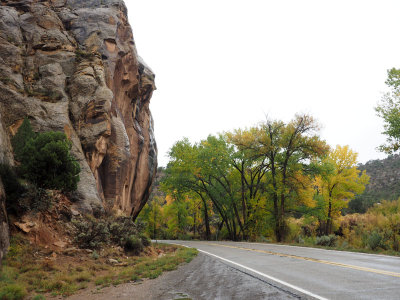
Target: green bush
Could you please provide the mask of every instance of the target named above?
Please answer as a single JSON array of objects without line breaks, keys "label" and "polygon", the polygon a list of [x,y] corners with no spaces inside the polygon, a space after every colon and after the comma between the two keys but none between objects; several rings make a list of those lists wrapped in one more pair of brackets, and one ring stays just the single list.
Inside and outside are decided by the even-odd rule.
[{"label": "green bush", "polygon": [[6,198],[6,206],[8,211],[15,213],[18,215],[25,212],[30,210],[35,211],[44,211],[50,208],[52,204],[52,198],[50,194],[44,189],[35,186],[30,184],[22,184],[20,178],[18,178],[17,174],[14,168],[8,165],[0,164],[0,177],[2,181],[7,197]]},{"label": "green bush", "polygon": [[30,121],[26,118],[25,118],[14,137],[11,140],[11,141],[13,147],[15,159],[18,161],[21,161],[23,154],[25,145],[31,140],[35,138],[36,137],[36,133],[32,129]]},{"label": "green bush", "polygon": [[131,217],[127,217],[121,216],[114,219],[109,219],[109,229],[111,242],[112,242],[122,247],[124,246],[128,238],[132,235],[136,235],[138,234],[138,230],[136,224],[133,222]]},{"label": "green bush", "polygon": [[138,255],[143,249],[143,247],[142,240],[138,237],[134,235],[131,235],[127,240],[125,244],[125,251]]},{"label": "green bush", "polygon": [[4,164],[0,164],[0,177],[4,187],[7,196],[6,201],[6,205],[7,209],[17,213],[20,211],[25,211],[30,208],[21,201],[21,195],[25,193],[25,188],[20,182],[16,173],[13,167]]},{"label": "green bush", "polygon": [[5,286],[0,289],[0,299],[3,300],[16,300],[23,299],[27,293],[24,287],[21,286],[17,284],[10,284]]},{"label": "green bush", "polygon": [[151,241],[150,238],[149,238],[145,235],[141,234],[143,235],[140,235],[140,238],[142,243],[144,247],[147,247],[151,245]]},{"label": "green bush", "polygon": [[52,197],[48,191],[42,188],[37,187],[33,185],[31,185],[22,196],[21,200],[27,200],[24,202],[29,204],[29,210],[31,210],[35,212],[42,212],[47,210],[51,208],[52,204]]},{"label": "green bush", "polygon": [[20,168],[21,172],[25,178],[39,187],[47,189],[59,189],[65,191],[72,191],[77,189],[77,184],[79,180],[80,167],[78,163],[70,153],[72,145],[64,133],[58,132],[46,132],[38,134],[36,138],[32,138],[27,141],[19,157],[21,164]]},{"label": "green bush", "polygon": [[143,249],[143,245],[147,246],[151,244],[151,242],[147,237],[140,233],[137,227],[133,222],[131,217],[126,217],[122,216],[114,218],[113,217],[105,218],[95,218],[90,216],[72,220],[72,223],[74,227],[75,235],[74,241],[80,248],[97,249],[107,244],[111,244],[118,245],[125,248],[129,252],[136,254],[139,254]]},{"label": "green bush", "polygon": [[317,237],[316,240],[316,245],[318,245],[332,247],[336,246],[337,238],[337,236],[335,235],[327,235],[329,236],[324,235],[326,236]]},{"label": "green bush", "polygon": [[97,260],[99,258],[99,254],[95,251],[94,250],[91,256],[93,259]]},{"label": "green bush", "polygon": [[110,238],[110,234],[107,222],[101,219],[97,219],[89,216],[90,217],[71,220],[74,227],[75,235],[74,241],[80,248],[97,249],[103,245],[109,243]]},{"label": "green bush", "polygon": [[382,236],[376,231],[375,231],[368,237],[367,242],[367,243],[370,248],[370,249],[375,250],[379,247],[381,246],[382,240]]}]

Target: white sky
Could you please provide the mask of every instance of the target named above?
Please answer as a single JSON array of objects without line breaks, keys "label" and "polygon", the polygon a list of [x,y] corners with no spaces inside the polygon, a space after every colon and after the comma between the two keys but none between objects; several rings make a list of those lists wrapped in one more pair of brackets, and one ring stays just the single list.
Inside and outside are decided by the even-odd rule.
[{"label": "white sky", "polygon": [[359,162],[386,157],[375,149],[384,142],[382,121],[375,115],[374,109],[386,87],[384,83],[387,69],[400,66],[400,1],[310,0],[275,1],[261,0],[125,0],[138,51],[155,73],[158,90],[154,92],[150,107],[155,121],[155,131],[159,152],[159,166],[167,166],[167,153],[173,143],[185,136],[194,142],[219,132],[252,126],[265,119],[265,114],[274,119],[289,121],[297,113],[311,113],[323,126],[321,136],[331,145],[348,145],[359,154]]}]

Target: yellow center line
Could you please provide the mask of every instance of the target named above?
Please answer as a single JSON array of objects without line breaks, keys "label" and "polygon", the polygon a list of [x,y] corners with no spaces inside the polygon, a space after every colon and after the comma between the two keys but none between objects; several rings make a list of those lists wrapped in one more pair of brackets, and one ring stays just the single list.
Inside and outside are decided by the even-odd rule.
[{"label": "yellow center line", "polygon": [[400,273],[393,272],[382,270],[364,267],[346,264],[334,262],[318,259],[311,258],[288,254],[276,252],[265,250],[254,249],[235,246],[224,245],[212,243],[205,243],[208,245],[218,246],[237,249],[256,252],[285,257],[308,261],[330,265],[353,269],[357,270],[391,276],[400,278]]}]

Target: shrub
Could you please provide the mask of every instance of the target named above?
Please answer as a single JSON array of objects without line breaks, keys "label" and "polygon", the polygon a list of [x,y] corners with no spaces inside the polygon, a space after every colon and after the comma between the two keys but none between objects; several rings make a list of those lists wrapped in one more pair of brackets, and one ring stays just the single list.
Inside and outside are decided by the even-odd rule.
[{"label": "shrub", "polygon": [[151,245],[151,241],[150,238],[149,238],[145,235],[141,234],[143,235],[140,235],[140,238],[142,243],[144,247],[147,247]]},{"label": "shrub", "polygon": [[95,251],[94,250],[91,256],[93,259],[97,260],[99,258],[99,254]]},{"label": "shrub", "polygon": [[101,219],[96,219],[90,216],[85,219],[83,218],[71,220],[74,227],[75,235],[74,242],[81,248],[98,249],[103,245],[109,243],[110,234],[107,222]]},{"label": "shrub", "polygon": [[27,293],[24,287],[21,286],[17,284],[10,284],[5,286],[0,289],[0,299],[5,300],[16,300],[23,299]]},{"label": "shrub", "polygon": [[65,191],[72,191],[77,189],[77,184],[79,180],[80,167],[78,163],[70,153],[70,150],[72,145],[64,133],[58,132],[47,132],[38,134],[36,138],[30,139],[27,141],[20,156],[20,160],[21,164],[20,169],[25,178],[41,188],[50,189],[59,189]]},{"label": "shrub", "polygon": [[7,196],[6,199],[6,204],[7,210],[16,213],[17,215],[25,212],[30,210],[37,211],[44,211],[50,208],[52,203],[52,198],[50,194],[44,189],[35,186],[30,184],[21,184],[16,172],[13,167],[4,164],[0,164],[0,177],[4,187]]},{"label": "shrub", "polygon": [[32,129],[30,121],[26,118],[25,118],[14,137],[11,140],[12,145],[13,147],[15,159],[18,161],[21,161],[23,154],[25,145],[31,140],[35,138],[36,137],[36,133]]},{"label": "shrub", "polygon": [[136,255],[138,255],[143,249],[143,247],[142,240],[138,237],[134,235],[131,235],[127,240],[124,247],[127,252],[130,252]]},{"label": "shrub", "polygon": [[299,235],[300,236],[297,236],[294,240],[295,243],[304,244],[305,242],[303,238]]},{"label": "shrub", "polygon": [[370,249],[375,250],[379,247],[381,246],[382,240],[382,236],[376,231],[375,231],[368,237],[367,242],[367,243],[370,248]]},{"label": "shrub", "polygon": [[316,239],[316,243],[317,245],[333,247],[336,245],[337,240],[337,236],[335,235],[327,235],[329,236],[324,235],[326,236],[317,237]]},{"label": "shrub", "polygon": [[137,227],[134,222],[133,222],[131,217],[127,217],[121,216],[114,219],[110,219],[109,222],[109,226],[110,238],[112,242],[122,247],[124,246],[128,238],[133,235],[137,235],[138,231]]},{"label": "shrub", "polygon": [[17,212],[21,210],[24,211],[28,209],[21,200],[21,195],[25,193],[25,189],[19,181],[18,177],[15,171],[10,165],[0,164],[0,177],[2,181],[5,190],[6,196],[7,194],[6,203],[7,209]]},{"label": "shrub", "polygon": [[22,200],[27,200],[28,206],[29,204],[29,210],[42,212],[47,210],[51,208],[52,202],[52,198],[50,194],[47,190],[31,185],[23,195]]},{"label": "shrub", "polygon": [[[88,217],[71,220],[74,227],[75,235],[74,242],[81,248],[97,249],[106,244],[114,244],[125,248],[128,252],[132,252],[137,255],[143,249],[143,245],[150,245],[151,241],[145,236],[141,234],[133,222],[131,217],[126,217],[122,216],[115,218],[95,218],[91,216],[86,216]],[[138,239],[140,246],[137,245],[138,242],[134,239]]]}]

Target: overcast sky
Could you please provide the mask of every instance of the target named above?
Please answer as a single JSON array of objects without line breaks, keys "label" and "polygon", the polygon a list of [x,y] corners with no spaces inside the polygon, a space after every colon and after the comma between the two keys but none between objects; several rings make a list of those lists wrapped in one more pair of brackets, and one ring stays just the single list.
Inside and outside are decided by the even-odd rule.
[{"label": "overcast sky", "polygon": [[186,137],[195,142],[205,138],[210,134],[252,126],[265,119],[265,114],[274,119],[289,121],[297,113],[310,113],[322,124],[321,136],[331,145],[348,145],[359,154],[359,162],[386,157],[375,149],[385,141],[382,122],[376,115],[374,109],[386,89],[385,82],[387,69],[400,66],[400,1],[374,0],[316,1],[218,0],[126,0],[129,18],[139,54],[154,71],[158,90],[154,92],[150,107],[155,121],[155,131],[159,152],[159,166],[167,166],[167,152],[177,140]]}]

